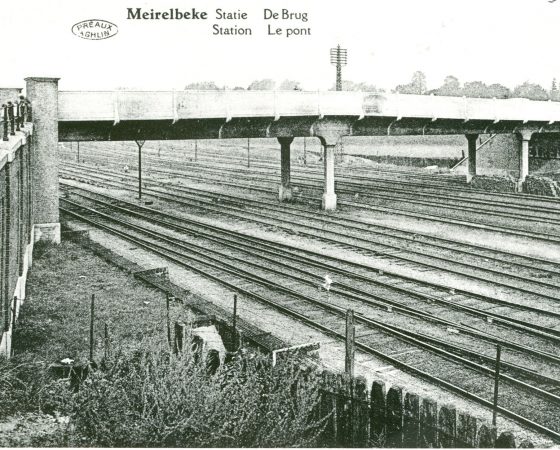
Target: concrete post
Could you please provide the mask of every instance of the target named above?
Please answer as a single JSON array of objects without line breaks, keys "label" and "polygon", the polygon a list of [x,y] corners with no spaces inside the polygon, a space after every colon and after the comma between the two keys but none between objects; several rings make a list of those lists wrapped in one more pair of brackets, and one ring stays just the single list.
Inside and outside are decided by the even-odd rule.
[{"label": "concrete post", "polygon": [[466,178],[467,183],[470,183],[476,175],[476,151],[477,147],[476,142],[478,138],[478,134],[465,134],[468,142],[468,164]]},{"label": "concrete post", "polygon": [[335,163],[335,149],[336,143],[332,144],[324,139],[320,139],[324,150],[324,193],[322,199],[322,209],[327,210],[335,210],[337,205],[337,197],[335,191],[334,171]]},{"label": "concrete post", "polygon": [[291,201],[293,194],[290,179],[291,166],[290,153],[290,146],[293,140],[293,137],[277,137],[281,147],[281,182],[279,188],[279,201]]},{"label": "concrete post", "polygon": [[33,117],[32,158],[32,177],[34,190],[33,195],[33,222],[35,226],[35,240],[48,240],[56,243],[60,243],[60,231],[58,193],[58,78],[42,78],[33,77],[25,79],[28,98],[32,105]]},{"label": "concrete post", "polygon": [[519,158],[519,176],[517,184],[517,188],[518,192],[523,192],[523,184],[529,172],[529,145],[533,132],[525,130],[518,134],[521,144]]}]

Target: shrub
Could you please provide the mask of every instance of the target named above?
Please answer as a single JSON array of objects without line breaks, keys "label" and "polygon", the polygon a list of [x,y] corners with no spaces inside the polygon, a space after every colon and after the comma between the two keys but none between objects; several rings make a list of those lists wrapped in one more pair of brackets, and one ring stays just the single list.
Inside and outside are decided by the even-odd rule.
[{"label": "shrub", "polygon": [[266,359],[259,355],[244,355],[220,367],[213,375],[188,352],[176,356],[165,348],[154,347],[132,354],[122,354],[114,358],[107,370],[94,372],[82,385],[73,405],[72,421],[77,432],[86,439],[85,444],[93,446],[170,447],[263,447],[314,446],[327,420],[318,417],[319,384],[317,376],[301,370],[295,362],[285,362],[279,367],[272,368]]},{"label": "shrub", "polygon": [[66,382],[55,378],[43,363],[25,357],[14,358],[10,360],[0,357],[0,419],[4,418],[16,413],[23,413],[32,412],[52,414],[67,411],[71,404],[71,393]]}]

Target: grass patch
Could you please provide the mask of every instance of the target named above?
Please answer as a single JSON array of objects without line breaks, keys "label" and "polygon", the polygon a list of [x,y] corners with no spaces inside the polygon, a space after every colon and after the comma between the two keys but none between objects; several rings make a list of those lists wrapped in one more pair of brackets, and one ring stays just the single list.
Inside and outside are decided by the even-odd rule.
[{"label": "grass patch", "polygon": [[[85,363],[89,358],[89,332],[91,295],[95,293],[95,359],[101,358],[104,351],[104,329],[107,324],[112,345],[136,349],[145,338],[166,340],[166,323],[165,296],[160,291],[150,288],[72,242],[63,242],[60,246],[38,243],[35,248],[33,266],[27,285],[27,295],[15,332],[13,346],[15,355],[27,353],[39,355],[42,360],[54,362],[64,358],[74,359],[78,363]],[[188,320],[189,315],[185,308],[178,305],[171,305],[171,320]]]}]

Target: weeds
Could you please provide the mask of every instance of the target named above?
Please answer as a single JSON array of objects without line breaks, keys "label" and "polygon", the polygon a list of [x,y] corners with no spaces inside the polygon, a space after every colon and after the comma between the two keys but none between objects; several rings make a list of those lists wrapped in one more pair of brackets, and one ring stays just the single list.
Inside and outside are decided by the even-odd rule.
[{"label": "weeds", "polygon": [[86,445],[98,446],[235,447],[262,447],[313,446],[323,429],[325,420],[315,419],[319,402],[318,379],[313,376],[302,377],[297,366],[287,363],[278,368],[271,368],[266,359],[260,356],[243,356],[219,368],[215,375],[210,375],[203,364],[196,363],[191,354],[174,355],[165,348],[153,348],[130,355],[121,354],[112,362],[109,370],[96,372],[85,381],[75,399],[72,418],[77,431],[87,439]]}]

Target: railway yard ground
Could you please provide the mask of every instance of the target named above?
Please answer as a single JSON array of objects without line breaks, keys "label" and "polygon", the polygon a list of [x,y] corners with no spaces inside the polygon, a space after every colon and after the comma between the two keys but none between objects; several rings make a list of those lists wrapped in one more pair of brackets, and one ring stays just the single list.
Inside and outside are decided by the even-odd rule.
[{"label": "railway yard ground", "polygon": [[[472,414],[482,421],[491,421],[496,347],[502,347],[502,374],[500,385],[498,432],[513,431],[518,442],[528,438],[535,446],[548,447],[560,443],[560,199],[518,194],[492,193],[469,188],[463,177],[446,170],[430,170],[374,164],[356,157],[346,157],[336,167],[337,212],[321,212],[322,167],[318,152],[293,152],[291,178],[294,194],[292,202],[279,203],[277,197],[280,175],[279,152],[254,147],[249,155],[236,143],[181,147],[178,143],[145,146],[142,152],[142,197],[138,199],[137,148],[134,143],[81,143],[80,156],[66,143],[61,147],[60,186],[61,221],[65,230],[87,230],[91,240],[147,270],[167,266],[171,282],[229,312],[234,294],[239,296],[238,317],[292,346],[317,341],[322,366],[335,372],[343,372],[345,360],[344,326],[348,308],[356,313],[356,372],[370,383],[377,379]],[[165,316],[163,297],[69,241],[35,261],[21,327],[37,328],[31,311],[54,316],[69,334],[49,338],[53,359],[65,357],[64,350],[79,358],[82,341],[75,336],[87,329],[87,316],[79,311],[89,306],[87,292],[95,290],[104,306],[104,321],[127,341],[134,341],[137,333],[162,328]],[[55,296],[65,310],[52,311],[53,306],[34,299]],[[173,305],[173,319],[187,314],[184,306]],[[326,275],[332,279],[330,290],[322,287]],[[138,324],[131,331],[128,318]],[[50,329],[36,331],[49,337]]]}]

